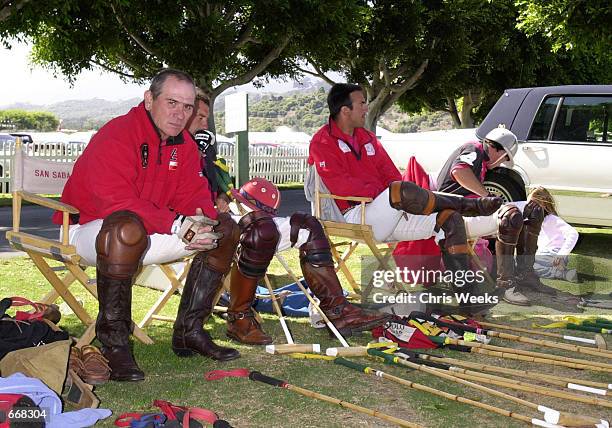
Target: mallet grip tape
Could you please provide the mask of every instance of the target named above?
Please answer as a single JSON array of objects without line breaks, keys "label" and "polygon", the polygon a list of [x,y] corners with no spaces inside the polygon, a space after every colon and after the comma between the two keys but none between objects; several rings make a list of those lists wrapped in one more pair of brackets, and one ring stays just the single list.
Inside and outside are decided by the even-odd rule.
[{"label": "mallet grip tape", "polygon": [[334,360],[334,363],[362,372],[366,372],[367,366],[339,357]]},{"label": "mallet grip tape", "polygon": [[252,371],[249,375],[249,379],[256,381],[257,381],[268,384],[272,386],[281,387],[281,388],[286,386],[286,382],[285,381],[270,377],[265,375],[260,372],[256,371]]}]

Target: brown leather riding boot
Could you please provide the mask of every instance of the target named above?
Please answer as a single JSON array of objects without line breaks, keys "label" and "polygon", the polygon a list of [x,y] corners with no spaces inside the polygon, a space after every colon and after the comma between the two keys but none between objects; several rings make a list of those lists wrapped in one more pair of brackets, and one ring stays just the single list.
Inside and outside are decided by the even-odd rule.
[{"label": "brown leather riding boot", "polygon": [[345,297],[341,286],[335,271],[327,239],[308,241],[300,247],[300,263],[303,275],[310,289],[320,301],[320,308],[343,336],[351,336],[353,333],[370,330],[386,322],[392,317],[388,314],[372,312],[367,312],[349,303]]},{"label": "brown leather riding boot", "polygon": [[551,295],[556,294],[556,290],[543,284],[537,275],[534,270],[535,256],[537,249],[537,243],[542,223],[544,219],[544,213],[541,207],[534,202],[528,202],[524,209],[523,215],[525,222],[518,239],[517,248],[517,279],[519,286],[525,288]]},{"label": "brown leather riding boot", "polygon": [[231,270],[230,293],[230,303],[227,314],[227,330],[226,335],[230,338],[242,343],[253,345],[266,345],[273,343],[273,338],[265,333],[256,319],[251,308],[255,295],[255,291],[257,286],[258,278],[248,277],[241,273],[235,264]]},{"label": "brown leather riding boot", "polygon": [[219,214],[218,218],[219,224],[214,227],[214,231],[222,234],[215,249],[196,254],[190,267],[183,291],[174,327],[172,342],[172,349],[175,354],[182,357],[192,356],[196,353],[220,361],[229,361],[241,356],[237,350],[215,344],[207,331],[202,328],[212,312],[216,297],[222,287],[224,278],[230,267],[240,235],[239,227],[228,214]]},{"label": "brown leather riding boot", "polygon": [[306,257],[301,257],[301,266],[303,274],[308,286],[320,301],[319,306],[325,314],[342,335],[346,336],[350,336],[354,333],[371,330],[376,327],[383,324],[391,318],[390,314],[374,313],[369,313],[349,303],[345,297],[334,268],[333,263],[325,264],[314,264],[308,261]]},{"label": "brown leather riding boot", "polygon": [[503,203],[502,199],[498,197],[467,198],[460,196],[434,192],[424,189],[412,182],[400,181],[394,181],[389,186],[389,202],[392,207],[396,209],[406,211],[407,213],[419,215],[428,215],[434,212],[440,212],[446,209],[450,209],[459,213],[463,216],[484,216],[491,215],[500,208]]},{"label": "brown leather riding boot", "polygon": [[223,283],[223,274],[207,268],[201,259],[201,253],[194,258],[185,283],[173,332],[172,343],[173,352],[179,357],[187,357],[199,354],[220,361],[228,361],[241,357],[237,350],[215,344],[208,332],[203,329],[204,324],[212,312],[215,298]]},{"label": "brown leather riding boot", "polygon": [[96,323],[96,334],[102,345],[101,352],[108,361],[111,371],[110,379],[116,381],[144,381],[144,373],[138,366],[133,356],[129,343],[129,336],[133,329],[131,318],[132,280],[120,280],[107,277],[97,270],[97,286],[99,305],[99,311]]},{"label": "brown leather riding boot", "polygon": [[511,304],[523,306],[530,306],[529,299],[518,290],[515,272],[515,245],[501,242],[498,237],[495,247],[496,251],[497,277],[496,283],[497,287],[503,290],[503,300]]}]

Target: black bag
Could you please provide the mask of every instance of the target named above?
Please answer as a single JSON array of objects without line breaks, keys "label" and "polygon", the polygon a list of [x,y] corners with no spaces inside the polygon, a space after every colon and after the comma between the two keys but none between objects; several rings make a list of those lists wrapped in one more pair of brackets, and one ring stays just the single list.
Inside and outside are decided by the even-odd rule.
[{"label": "black bag", "polygon": [[11,299],[3,299],[0,303],[0,335],[0,360],[7,354],[12,351],[30,347],[35,347],[62,340],[70,339],[68,333],[61,331],[54,331],[45,321],[33,321],[29,322],[23,321],[18,321],[3,313],[7,309],[5,301]]}]

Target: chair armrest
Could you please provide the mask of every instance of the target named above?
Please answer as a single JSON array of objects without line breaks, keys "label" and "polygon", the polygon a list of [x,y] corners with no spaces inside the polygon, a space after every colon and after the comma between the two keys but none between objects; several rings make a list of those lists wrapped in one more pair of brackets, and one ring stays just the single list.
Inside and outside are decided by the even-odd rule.
[{"label": "chair armrest", "polygon": [[324,198],[332,199],[349,201],[362,202],[368,203],[373,201],[373,198],[367,197],[349,196],[347,197],[335,195],[331,194],[319,193],[319,197]]},{"label": "chair armrest", "polygon": [[25,200],[33,203],[39,205],[43,206],[60,211],[66,212],[70,214],[78,214],[79,210],[71,205],[67,204],[45,197],[32,193],[25,191],[19,191],[18,194]]}]

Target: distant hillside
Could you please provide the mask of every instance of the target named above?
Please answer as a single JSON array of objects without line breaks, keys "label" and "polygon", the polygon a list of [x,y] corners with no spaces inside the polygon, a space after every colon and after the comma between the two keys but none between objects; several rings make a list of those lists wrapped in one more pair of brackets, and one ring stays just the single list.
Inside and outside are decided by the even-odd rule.
[{"label": "distant hillside", "polygon": [[[279,94],[249,93],[250,127],[251,131],[273,131],[280,126],[286,126],[296,130],[312,134],[327,121],[328,113],[326,102],[326,94],[329,86],[314,87],[310,86]],[[136,98],[119,101],[109,101],[98,98],[86,100],[71,100],[48,105],[36,105],[20,103],[5,107],[6,109],[17,108],[25,110],[47,111],[53,113],[62,120],[62,127],[67,129],[86,130],[97,129],[109,120],[126,112],[142,100]],[[393,132],[415,132],[433,130],[452,129],[452,122],[449,115],[440,112],[417,115],[407,115],[394,106],[380,121],[379,125]],[[218,133],[224,133],[224,95],[215,102],[215,121]]]}]

